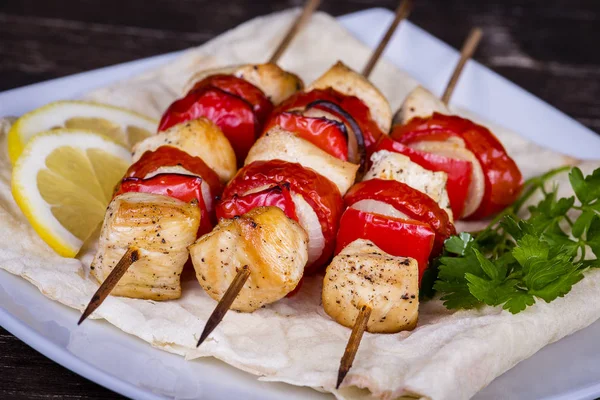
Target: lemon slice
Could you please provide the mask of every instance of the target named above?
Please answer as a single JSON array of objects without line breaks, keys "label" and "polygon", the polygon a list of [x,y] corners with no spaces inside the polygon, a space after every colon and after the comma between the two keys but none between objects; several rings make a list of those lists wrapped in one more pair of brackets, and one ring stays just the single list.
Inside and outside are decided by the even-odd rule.
[{"label": "lemon slice", "polygon": [[131,111],[112,106],[80,101],[60,101],[51,103],[25,114],[15,122],[8,134],[8,145],[10,161],[14,164],[29,140],[38,133],[59,128],[82,129],[88,130],[105,135],[120,144],[130,148],[136,143],[149,136],[157,130],[157,121]]},{"label": "lemon slice", "polygon": [[131,157],[128,149],[103,136],[90,131],[67,129],[58,129],[39,134],[30,140],[15,165],[12,174],[12,192],[16,202],[39,236],[58,253],[65,257],[74,257],[84,242],[103,220],[106,208],[112,197],[114,188],[129,166]]}]

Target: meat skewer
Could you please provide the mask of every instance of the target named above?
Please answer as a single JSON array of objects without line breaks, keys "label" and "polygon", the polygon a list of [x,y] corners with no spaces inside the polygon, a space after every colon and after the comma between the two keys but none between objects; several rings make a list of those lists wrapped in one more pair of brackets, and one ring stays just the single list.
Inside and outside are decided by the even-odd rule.
[{"label": "meat skewer", "polygon": [[[99,250],[92,265],[92,272],[102,283],[85,309],[78,323],[82,323],[120,283],[119,295],[162,300],[180,297],[179,277],[189,254],[188,247],[198,235],[211,230],[214,223],[213,199],[221,193],[222,185],[235,174],[234,142],[236,131],[228,130],[230,136],[224,135],[217,125],[233,117],[231,105],[240,105],[252,119],[270,112],[270,103],[261,90],[241,78],[224,79],[222,75],[208,74],[185,98],[175,102],[163,117],[160,130],[166,131],[141,142],[134,150],[134,164],[121,184],[108,210],[102,230]],[[267,73],[257,78],[255,74],[248,79],[259,80],[265,89],[270,89],[263,78],[271,74],[294,88],[303,86],[299,78],[280,69],[275,64],[295,36],[319,5],[320,0],[308,0],[302,12],[273,54],[269,63],[261,65],[269,67]],[[200,116],[182,110],[182,101],[196,110],[203,109]],[[209,101],[199,101],[199,107],[189,104],[189,95],[198,100],[198,94]],[[125,248],[125,255],[116,260],[114,253],[124,247],[122,243],[129,243]],[[136,231],[136,237],[128,238],[128,226],[131,222],[138,225],[129,229]],[[164,227],[181,224],[182,232],[170,231]],[[225,119],[220,119],[218,107],[225,107]],[[133,271],[128,269],[133,263],[140,266]],[[157,265],[150,261],[151,256],[160,261]],[[140,242],[152,251],[136,246]],[[277,90],[268,92],[275,96]],[[257,65],[252,71],[260,70]],[[178,256],[170,257],[175,251]],[[213,119],[214,123],[203,117]]]},{"label": "meat skewer", "polygon": [[[337,239],[337,254],[327,269],[323,287],[323,305],[326,312],[339,323],[352,327],[352,332],[340,363],[336,385],[338,389],[353,364],[364,330],[375,333],[396,332],[416,327],[418,312],[418,287],[429,257],[440,252],[445,239],[455,232],[448,198],[431,191],[438,174],[444,182],[439,186],[445,190],[446,179],[443,173],[427,171],[411,160],[423,155],[413,152],[411,158],[388,151],[396,150],[392,144],[382,148],[380,144],[371,158],[372,166],[365,176],[366,180],[354,186],[345,197],[347,209],[343,215]],[[448,102],[467,61],[473,54],[481,37],[481,29],[474,28],[462,48],[460,59],[444,92],[444,103]],[[402,173],[389,171],[404,171],[413,177],[423,175],[426,185],[422,185]],[[404,112],[413,112],[413,104],[404,104]],[[427,212],[416,213],[413,205],[418,205]],[[392,142],[388,137],[380,138]]]},{"label": "meat skewer", "polygon": [[[313,232],[312,226],[322,226],[318,235],[309,235],[307,269],[313,271],[331,256],[334,235],[341,210],[341,195],[353,184],[358,169],[364,167],[363,132],[360,125],[369,127],[365,132],[381,129],[371,119],[371,115],[376,116],[386,132],[392,119],[389,105],[381,93],[362,76],[339,62],[308,87],[309,92],[301,93],[285,101],[274,112],[275,122],[249,151],[245,164],[225,190],[222,198],[220,215],[235,220],[222,219],[213,232],[199,239],[190,249],[199,282],[219,304],[208,320],[198,342],[198,347],[223,319],[224,298],[231,302],[229,282],[239,283],[242,273],[251,284],[238,286],[239,296],[233,305],[234,310],[253,311],[288,294],[291,290],[282,290],[281,283],[268,284],[263,278],[260,285],[255,281],[260,279],[259,272],[269,275],[273,270],[281,271],[286,267],[298,279],[291,289],[298,284],[306,262],[301,258],[307,243],[299,236],[293,249],[285,249],[272,263],[262,269],[256,265],[249,265],[256,275],[247,274],[241,261],[238,266],[220,260],[221,266],[215,264],[219,257],[210,258],[206,256],[214,246],[221,244],[220,253],[226,253],[243,244],[229,238],[233,235],[238,238],[248,210],[257,205],[259,197],[263,205],[275,205],[287,212],[270,223],[277,224],[291,224],[293,209],[303,210],[304,220],[296,215],[298,221],[306,231]],[[324,129],[311,136],[309,127],[322,122],[331,133],[336,122],[346,133],[349,149],[339,152],[331,147],[332,135],[326,143],[319,141],[319,136],[328,134]],[[405,1],[398,7],[396,20],[378,47],[378,54],[372,56],[365,73],[369,74],[401,19],[408,15],[412,1]],[[362,124],[358,124],[350,112],[345,111],[344,106],[360,111]],[[278,292],[276,296],[265,302],[255,301],[262,296],[267,296],[266,290]],[[275,191],[280,196],[277,205],[264,199]],[[206,275],[214,269],[220,269],[219,279],[208,280]],[[282,205],[284,194],[290,192],[296,201],[289,201],[287,206]],[[360,100],[352,95],[361,90],[368,95]],[[367,144],[372,145],[378,135],[369,134]],[[312,214],[317,220],[313,222],[305,219]],[[255,222],[251,225],[260,230],[264,227]],[[310,176],[299,183],[296,178]],[[239,207],[240,203],[253,205],[249,207]],[[321,204],[322,199],[327,199],[328,205]],[[274,243],[276,239],[269,239],[266,243]],[[328,188],[332,181],[337,187]],[[320,248],[314,245],[322,240]],[[277,182],[285,182],[282,188]],[[227,227],[220,226],[226,220]],[[313,186],[316,181],[322,182]]]},{"label": "meat skewer", "polygon": [[390,133],[390,138],[382,139],[376,148],[402,154],[426,168],[447,173],[448,177],[447,188],[453,214],[458,219],[481,219],[489,217],[513,203],[518,196],[522,187],[522,176],[518,168],[496,137],[486,128],[467,119],[452,115],[447,106],[457,82],[461,71],[481,38],[481,29],[475,28],[471,32],[461,52],[461,57],[449,82],[441,100],[427,90],[420,86],[411,91],[394,117],[395,124]]}]

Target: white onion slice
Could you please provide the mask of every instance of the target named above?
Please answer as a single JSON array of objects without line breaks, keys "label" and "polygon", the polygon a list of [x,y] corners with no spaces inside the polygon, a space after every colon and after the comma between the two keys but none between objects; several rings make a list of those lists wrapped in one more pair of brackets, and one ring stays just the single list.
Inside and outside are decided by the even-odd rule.
[{"label": "white onion slice", "polygon": [[174,166],[162,166],[151,172],[146,175],[143,179],[148,179],[157,175],[162,174],[177,174],[181,175],[198,176],[179,165]]},{"label": "white onion slice", "polygon": [[295,206],[299,224],[304,228],[308,235],[308,260],[307,265],[309,265],[318,259],[322,255],[325,245],[325,240],[319,219],[312,207],[307,203],[301,195],[293,193],[292,198]]},{"label": "white onion slice", "polygon": [[203,180],[201,184],[201,190],[205,206],[209,214],[213,212],[214,202],[214,197],[211,193],[211,191],[209,185]]},{"label": "white onion slice", "polygon": [[472,175],[467,198],[462,215],[457,217],[463,218],[467,217],[475,212],[480,205],[482,201],[485,190],[485,177],[481,165],[478,160],[472,152],[464,147],[464,141],[459,138],[452,138],[455,140],[439,141],[423,141],[411,144],[410,147],[422,151],[447,157],[457,159],[468,161],[472,162]]},{"label": "white onion slice", "polygon": [[399,211],[392,206],[384,202],[376,200],[368,199],[364,199],[366,200],[361,200],[353,204],[351,208],[366,212],[378,214],[390,217],[404,219],[410,219],[407,215]]}]

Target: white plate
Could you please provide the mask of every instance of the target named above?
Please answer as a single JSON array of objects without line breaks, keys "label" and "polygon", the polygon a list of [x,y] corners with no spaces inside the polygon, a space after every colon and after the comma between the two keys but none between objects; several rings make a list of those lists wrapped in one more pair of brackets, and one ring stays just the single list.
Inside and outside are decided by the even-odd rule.
[{"label": "white plate", "polygon": [[[147,399],[175,398],[182,399],[200,398],[205,399],[237,398],[252,399],[278,399],[333,398],[313,390],[281,384],[260,382],[254,377],[213,359],[186,361],[182,358],[150,347],[145,342],[126,334],[103,321],[90,321],[75,330],[78,312],[47,299],[27,281],[0,270],[0,325],[43,354],[79,374],[126,396]],[[534,141],[580,158],[597,158],[600,153],[600,138],[579,123],[477,63],[469,62],[453,98],[454,103],[520,133]],[[592,399],[600,395],[600,347],[596,344],[600,333],[600,321],[590,327],[547,347],[498,378],[476,395],[476,399]],[[179,53],[171,53],[37,84],[0,93],[0,116],[18,115],[53,100],[76,97],[90,90],[139,73],[173,59]],[[458,56],[456,51],[412,24],[404,23],[391,42],[385,56],[436,93],[441,91]],[[341,23],[368,46],[374,46],[392,18],[390,10],[372,9],[340,17]]]}]

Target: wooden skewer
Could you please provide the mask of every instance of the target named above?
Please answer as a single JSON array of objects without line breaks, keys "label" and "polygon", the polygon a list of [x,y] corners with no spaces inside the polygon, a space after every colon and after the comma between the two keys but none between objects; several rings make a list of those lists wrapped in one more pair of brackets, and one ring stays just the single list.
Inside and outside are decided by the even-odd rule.
[{"label": "wooden skewer", "polygon": [[355,321],[352,331],[339,367],[336,389],[338,389],[352,366],[354,360],[362,338],[363,334],[366,329],[372,309],[368,305],[363,305]]},{"label": "wooden skewer", "polygon": [[407,18],[411,11],[415,0],[403,0],[396,9],[395,14],[395,18],[376,48],[362,72],[363,76],[368,78],[378,61],[389,41],[400,23],[403,19]]},{"label": "wooden skewer", "polygon": [[268,62],[271,63],[276,63],[284,52],[295,36],[302,28],[309,19],[313,13],[318,7],[321,0],[307,0],[301,13],[273,53]]},{"label": "wooden skewer", "polygon": [[207,321],[203,331],[197,344],[197,348],[203,343],[208,336],[216,327],[220,323],[246,282],[250,275],[250,268],[246,265],[241,268],[237,273],[232,282]]},{"label": "wooden skewer", "polygon": [[106,297],[108,296],[131,265],[139,259],[139,250],[134,247],[129,247],[125,253],[111,272],[92,297],[78,322],[78,326],[102,304]]},{"label": "wooden skewer", "polygon": [[[210,316],[198,341],[197,346],[200,346],[221,321],[235,299],[243,287],[250,274],[249,266],[245,266],[238,271],[236,276]],[[270,63],[276,63],[296,35],[302,28],[319,5],[321,0],[307,0],[302,12],[298,17],[269,60]]]},{"label": "wooden skewer", "polygon": [[482,36],[482,30],[476,26],[470,32],[461,50],[460,58],[446,87],[441,99],[443,103],[447,105],[457,84],[463,69],[467,62],[472,56],[476,50]]}]

